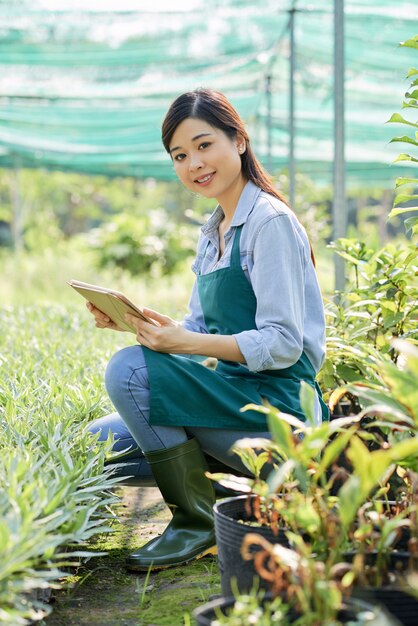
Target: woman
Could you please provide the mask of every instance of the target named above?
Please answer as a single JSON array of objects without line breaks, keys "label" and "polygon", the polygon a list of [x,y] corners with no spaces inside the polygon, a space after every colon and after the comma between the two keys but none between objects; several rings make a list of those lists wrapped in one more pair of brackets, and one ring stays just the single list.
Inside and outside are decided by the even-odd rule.
[{"label": "woman", "polygon": [[[309,243],[304,229],[271,183],[254,155],[242,120],[224,95],[211,90],[200,89],[179,96],[171,106],[162,125],[162,139],[180,181],[192,191],[217,200],[218,206],[202,230],[193,267],[196,279],[190,302],[190,312],[181,324],[153,310],[145,309],[145,313],[158,324],[153,325],[130,315],[130,321],[136,325],[138,345],[123,349],[112,358],[106,372],[106,386],[117,413],[97,421],[92,430],[100,430],[102,439],[112,430],[122,447],[133,437],[146,459],[138,465],[138,473],[146,474],[150,469],[167,504],[172,507],[173,517],[164,533],[141,548],[128,559],[128,566],[135,570],[173,566],[199,557],[214,549],[212,506],[214,499],[213,487],[205,475],[205,452],[238,471],[243,469],[239,459],[230,455],[229,449],[237,439],[244,437],[269,437],[265,415],[256,411],[239,411],[248,403],[261,404],[264,399],[284,411],[304,419],[299,400],[300,381],[305,380],[317,390],[316,414],[318,423],[328,415],[314,378],[324,359],[325,326],[322,302]],[[117,328],[102,312],[88,305],[100,328]],[[190,355],[201,355],[218,359],[216,371],[203,366]]]}]

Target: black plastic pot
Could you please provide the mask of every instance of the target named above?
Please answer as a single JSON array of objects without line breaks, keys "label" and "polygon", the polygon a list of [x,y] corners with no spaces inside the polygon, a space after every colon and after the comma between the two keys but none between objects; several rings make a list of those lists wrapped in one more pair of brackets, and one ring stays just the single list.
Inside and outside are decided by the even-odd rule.
[{"label": "black plastic pot", "polygon": [[[371,603],[383,606],[389,613],[395,617],[402,626],[417,626],[418,622],[418,600],[413,596],[407,593],[402,586],[401,582],[395,582],[387,586],[377,587],[355,587],[353,591],[354,596]],[[390,556],[389,571],[394,573],[399,572],[406,571],[411,564],[411,555],[407,552],[394,551]],[[366,555],[366,561],[369,565],[373,565],[376,560],[376,553],[371,553]],[[346,555],[348,559],[352,558],[353,554],[351,553]],[[415,570],[418,563],[418,559],[415,559]]]},{"label": "black plastic pot", "polygon": [[[358,599],[350,599],[345,604],[345,608],[338,613],[338,620],[343,624],[350,622],[362,626],[397,626],[396,621],[392,620],[390,616],[386,614],[377,607]],[[227,616],[228,611],[232,608],[235,602],[235,598],[231,597],[222,597],[211,601],[197,608],[193,613],[197,626],[211,626],[212,622],[216,619],[218,611]],[[294,613],[294,618],[290,617],[290,621],[295,620],[301,616]],[[264,599],[266,601],[271,599],[271,594],[267,593]],[[360,619],[360,612],[362,615]]]},{"label": "black plastic pot", "polygon": [[358,589],[354,591],[355,596],[373,604],[380,605],[385,608],[387,612],[394,616],[400,625],[405,626],[417,626],[418,622],[418,601],[413,596],[406,593],[400,589],[385,587],[380,588]]},{"label": "black plastic pot", "polygon": [[[216,503],[214,507],[215,531],[218,550],[218,559],[221,578],[222,593],[226,597],[232,595],[232,591],[236,588],[242,593],[247,593],[254,587],[255,578],[259,589],[269,589],[268,583],[257,576],[254,569],[253,561],[244,561],[241,556],[241,547],[245,536],[250,533],[255,533],[260,535],[271,543],[279,543],[288,547],[288,541],[283,531],[279,531],[278,535],[274,534],[270,527],[255,526],[248,523],[257,519],[252,515],[248,516],[244,508],[249,496],[244,495],[225,499]],[[235,580],[236,584],[231,589],[231,580]]]}]

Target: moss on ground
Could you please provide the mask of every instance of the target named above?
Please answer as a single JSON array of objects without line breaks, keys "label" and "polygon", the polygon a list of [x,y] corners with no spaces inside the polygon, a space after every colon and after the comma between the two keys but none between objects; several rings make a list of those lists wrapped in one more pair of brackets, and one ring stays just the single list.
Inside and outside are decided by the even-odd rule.
[{"label": "moss on ground", "polygon": [[[132,523],[127,523],[132,517],[132,507],[121,504],[126,510],[120,510],[122,523],[116,523],[114,532],[96,539],[93,546],[94,550],[107,552],[106,556],[91,559],[82,565],[74,572],[64,588],[55,594],[55,601],[52,614],[42,622],[44,626],[186,626],[193,623],[190,616],[193,609],[207,601],[211,596],[220,594],[220,577],[216,558],[210,556],[185,566],[149,573],[129,573],[125,567],[126,557],[139,545],[138,540],[132,532]],[[156,504],[147,508],[150,524],[162,516],[164,527],[167,517],[165,506]],[[142,516],[137,525],[146,526],[147,519],[143,520]]]}]

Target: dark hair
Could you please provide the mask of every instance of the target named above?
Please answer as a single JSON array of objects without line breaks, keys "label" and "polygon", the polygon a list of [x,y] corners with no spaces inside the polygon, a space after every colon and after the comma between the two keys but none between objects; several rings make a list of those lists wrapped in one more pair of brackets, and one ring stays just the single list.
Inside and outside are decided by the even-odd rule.
[{"label": "dark hair", "polygon": [[[232,140],[239,135],[245,139],[246,149],[241,155],[242,169],[243,176],[260,188],[288,205],[287,201],[279,191],[275,188],[268,175],[256,157],[250,144],[250,140],[243,121],[228,99],[220,92],[205,88],[201,88],[185,93],[176,98],[169,108],[162,125],[162,142],[168,154],[172,138],[179,124],[188,118],[200,119],[221,130]],[[315,265],[315,262],[311,247],[311,256]]]}]

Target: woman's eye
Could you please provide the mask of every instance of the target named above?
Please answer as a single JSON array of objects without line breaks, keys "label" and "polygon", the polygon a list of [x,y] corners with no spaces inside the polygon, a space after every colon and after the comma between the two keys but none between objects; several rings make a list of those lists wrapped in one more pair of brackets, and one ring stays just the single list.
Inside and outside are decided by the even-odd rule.
[{"label": "woman's eye", "polygon": [[182,161],[185,157],[185,154],[179,153],[181,154],[177,154],[174,158],[174,160],[178,161]]},{"label": "woman's eye", "polygon": [[199,145],[199,149],[204,149],[209,146],[210,146],[210,142],[204,142]]}]

